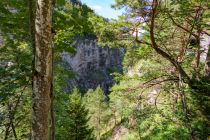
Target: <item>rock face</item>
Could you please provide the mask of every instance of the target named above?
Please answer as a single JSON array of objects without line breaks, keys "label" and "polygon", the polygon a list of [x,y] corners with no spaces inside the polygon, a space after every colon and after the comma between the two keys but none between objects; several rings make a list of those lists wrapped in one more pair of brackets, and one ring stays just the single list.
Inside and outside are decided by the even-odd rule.
[{"label": "rock face", "polygon": [[73,55],[65,52],[62,56],[63,60],[67,62],[71,69],[76,73],[76,77],[75,78],[68,81],[68,85],[67,90],[72,90],[73,86],[77,86],[81,89],[85,91],[88,89],[92,88],[93,89],[100,85],[102,89],[103,89],[105,93],[108,93],[109,89],[110,86],[114,83],[113,78],[110,74],[113,72],[122,72],[122,64],[121,64],[124,52],[123,49],[111,48],[106,47],[104,48],[100,47],[95,40],[86,39],[82,40],[81,39],[74,42],[73,45],[77,47],[77,49],[76,54]]},{"label": "rock face", "polygon": [[203,36],[202,34],[201,40],[201,44],[200,42],[201,48],[201,61],[205,61],[207,57],[208,50],[210,45],[210,36],[209,36],[205,34]]}]

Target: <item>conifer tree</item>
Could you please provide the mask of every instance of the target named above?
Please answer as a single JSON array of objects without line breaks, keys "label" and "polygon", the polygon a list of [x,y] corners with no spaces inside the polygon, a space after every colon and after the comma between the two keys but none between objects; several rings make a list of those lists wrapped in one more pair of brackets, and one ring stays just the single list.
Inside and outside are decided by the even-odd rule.
[{"label": "conifer tree", "polygon": [[110,119],[110,115],[111,115],[109,111],[107,102],[106,101],[107,99],[99,85],[95,90],[96,91],[90,90],[89,90],[85,96],[86,104],[88,108],[90,111],[91,118],[90,121],[91,126],[95,127],[94,128],[94,133],[96,137],[97,140],[100,140],[102,135],[102,131],[106,129],[106,125],[109,119]]},{"label": "conifer tree", "polygon": [[64,127],[64,135],[63,133],[61,137],[60,135],[60,139],[77,140],[89,140],[93,139],[92,130],[93,132],[92,128],[89,127],[88,123],[89,119],[88,115],[89,111],[86,108],[82,101],[82,99],[79,92],[77,88],[73,88],[73,93],[69,96],[69,100],[66,111],[65,117],[65,121],[62,121],[63,124],[60,126]]}]

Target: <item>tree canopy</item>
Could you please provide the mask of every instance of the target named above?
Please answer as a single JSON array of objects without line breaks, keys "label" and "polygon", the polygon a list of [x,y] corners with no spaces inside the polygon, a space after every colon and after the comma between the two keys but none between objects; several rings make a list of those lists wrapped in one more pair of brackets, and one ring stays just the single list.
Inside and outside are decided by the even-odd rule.
[{"label": "tree canopy", "polygon": [[[39,139],[78,140],[103,140],[107,139],[132,140],[140,139],[145,140],[157,140],[180,139],[204,140],[209,138],[210,109],[210,45],[209,41],[210,37],[210,4],[209,0],[115,0],[112,9],[123,9],[124,13],[117,19],[108,19],[99,15],[87,5],[78,0],[9,0],[0,0],[0,139]],[[92,40],[101,48],[92,56],[94,61],[102,59],[107,59],[112,52],[108,49],[106,57],[102,55],[102,50],[108,47],[120,50],[123,55],[122,66],[123,72],[116,72],[110,68],[109,73],[114,80],[113,84],[107,91],[103,91],[99,84],[96,89],[90,89],[86,92],[81,89],[66,89],[70,80],[77,80],[79,76],[63,59],[63,52],[67,53],[71,57],[78,53],[78,49],[74,42],[79,39]],[[86,73],[96,73],[96,71],[89,71]],[[103,72],[107,69],[104,63]],[[95,46],[90,45],[94,51]],[[84,43],[82,47],[87,47]]]}]

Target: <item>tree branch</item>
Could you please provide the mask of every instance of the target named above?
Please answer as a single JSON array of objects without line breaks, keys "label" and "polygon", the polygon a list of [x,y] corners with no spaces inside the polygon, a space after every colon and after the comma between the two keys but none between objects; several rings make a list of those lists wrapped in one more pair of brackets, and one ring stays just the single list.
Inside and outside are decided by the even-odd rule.
[{"label": "tree branch", "polygon": [[195,37],[198,37],[198,35],[194,33],[190,30],[189,30],[186,28],[178,24],[173,18],[170,13],[167,12],[168,16],[174,24],[175,25],[180,28],[189,33]]},{"label": "tree branch", "polygon": [[158,3],[158,1],[157,0],[153,0],[152,7],[151,23],[150,28],[150,39],[152,43],[152,48],[159,54],[168,60],[177,68],[179,72],[183,77],[187,79],[187,83],[189,84],[191,80],[189,76],[187,74],[183,69],[179,63],[172,57],[167,53],[161,49],[159,47],[156,43],[155,37],[154,34],[155,19]]}]

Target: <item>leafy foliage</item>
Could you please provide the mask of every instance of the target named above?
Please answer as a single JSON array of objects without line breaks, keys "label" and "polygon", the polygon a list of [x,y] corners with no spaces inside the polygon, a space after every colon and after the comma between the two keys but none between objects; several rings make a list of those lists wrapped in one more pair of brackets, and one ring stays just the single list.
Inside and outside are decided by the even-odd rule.
[{"label": "leafy foliage", "polygon": [[89,90],[86,94],[84,98],[85,102],[86,105],[90,112],[90,120],[89,124],[94,128],[94,133],[97,139],[100,139],[103,133],[105,133],[102,131],[106,131],[107,124],[109,120],[110,112],[107,102],[106,103],[107,98],[104,94],[101,88],[99,87],[97,87],[95,91],[91,90]]},{"label": "leafy foliage", "polygon": [[93,139],[92,130],[87,124],[89,120],[88,113],[88,111],[82,101],[81,95],[78,90],[75,87],[71,95],[69,95],[69,100],[67,101],[68,103],[61,107],[64,108],[65,108],[65,110],[59,118],[61,119],[62,117],[62,120],[58,120],[57,125],[58,125],[57,132],[58,130],[57,138],[60,139],[78,140],[79,139],[84,140],[88,139],[89,140]]},{"label": "leafy foliage", "polygon": [[[205,77],[203,72],[204,62],[200,61],[202,34],[209,34],[209,17],[210,13],[208,8],[210,4],[208,0],[149,0],[117,0],[113,7],[117,9],[124,8],[126,13],[117,20],[112,20],[106,19],[97,15],[86,5],[77,0],[57,0],[53,11],[54,53],[54,95],[55,100],[54,107],[56,122],[56,139],[62,140],[75,139],[109,139],[118,136],[119,139],[131,140],[136,139],[152,139],[157,140],[180,139],[186,140],[189,139],[203,140],[209,138],[209,93],[210,89],[209,81],[209,77]],[[32,43],[30,39],[28,5],[27,1],[21,0],[14,0],[6,1],[4,0],[0,2],[0,65],[0,139],[26,139],[30,138],[31,104],[31,90],[30,86],[31,82],[32,67]],[[73,93],[66,93],[65,91],[67,81],[76,75],[68,67],[61,58],[63,52],[76,53],[76,47],[73,42],[79,38],[85,37],[98,39],[100,46],[118,47],[122,47],[126,50],[123,62],[124,74],[114,73],[116,84],[112,87],[110,95],[105,95],[99,86],[94,90],[90,89],[85,95],[81,96],[80,91],[74,88]],[[103,80],[96,72],[90,76]],[[126,134],[120,133],[123,127],[130,133]],[[110,69],[110,72],[115,71]],[[183,70],[185,74],[183,77]]]}]

